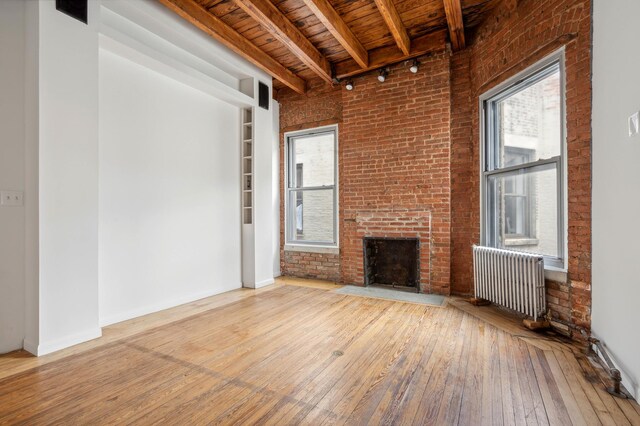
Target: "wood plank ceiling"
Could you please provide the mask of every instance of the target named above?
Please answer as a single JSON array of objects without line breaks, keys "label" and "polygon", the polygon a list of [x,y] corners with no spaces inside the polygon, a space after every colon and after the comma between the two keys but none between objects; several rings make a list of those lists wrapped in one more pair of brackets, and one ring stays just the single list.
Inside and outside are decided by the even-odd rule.
[{"label": "wood plank ceiling", "polygon": [[504,0],[158,0],[168,8],[268,73],[274,78],[274,89],[288,87],[300,93],[305,91],[307,81],[320,78],[329,83],[429,53],[444,50],[449,42],[453,51],[465,48],[465,33],[480,23],[489,11]]}]

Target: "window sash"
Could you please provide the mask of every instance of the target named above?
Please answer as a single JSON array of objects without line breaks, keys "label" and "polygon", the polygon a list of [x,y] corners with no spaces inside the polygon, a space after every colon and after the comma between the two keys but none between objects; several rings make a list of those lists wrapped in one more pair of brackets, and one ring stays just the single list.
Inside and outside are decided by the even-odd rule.
[{"label": "window sash", "polygon": [[[480,168],[481,180],[481,243],[490,246],[497,237],[491,218],[497,214],[490,201],[489,180],[491,176],[528,170],[538,167],[553,164],[556,170],[557,188],[557,227],[558,257],[545,256],[545,267],[555,268],[565,270],[567,253],[566,240],[566,187],[567,183],[565,170],[566,154],[566,102],[564,56],[564,48],[545,58],[524,71],[492,89],[480,97],[481,149]],[[499,128],[499,117],[497,113],[497,103],[513,95],[546,78],[554,72],[559,72],[560,77],[561,115],[561,124],[560,155],[510,167],[498,168],[499,162],[499,140],[496,133]]]},{"label": "window sash", "polygon": [[[287,171],[287,189],[316,189],[329,188],[335,186],[337,178],[337,155],[336,132],[335,128],[330,130],[313,131],[302,133],[287,137],[287,152],[288,156]],[[315,136],[327,135],[330,134],[333,136],[334,144],[333,179],[333,184],[329,185],[315,186],[304,186],[296,187],[296,177],[294,171],[296,170],[297,164],[295,156],[295,144],[297,140]]]},{"label": "window sash", "polygon": [[[537,70],[532,71],[529,75],[511,84],[507,88],[483,101],[482,107],[485,117],[485,130],[486,134],[485,143],[485,151],[483,171],[488,171],[499,170],[499,154],[500,150],[498,140],[494,138],[498,133],[500,128],[499,123],[500,114],[498,112],[498,104],[502,101],[526,89],[548,77],[555,72],[559,72],[561,76],[561,92],[562,102],[564,105],[564,72],[559,59]],[[564,116],[564,107],[560,110]],[[564,133],[561,138],[564,139]]]},{"label": "window sash", "polygon": [[[338,239],[338,224],[337,217],[338,213],[337,186],[337,181],[338,177],[337,172],[338,163],[337,140],[337,127],[326,128],[304,131],[286,136],[286,148],[285,152],[287,157],[285,160],[286,167],[285,226],[285,240],[286,244],[332,247],[336,247]],[[329,185],[315,186],[304,186],[304,181],[302,187],[296,187],[295,176],[296,171],[295,146],[296,140],[316,136],[325,135],[332,134],[334,143],[333,174],[333,184]],[[298,236],[297,231],[296,209],[297,205],[296,194],[311,191],[318,191],[321,190],[331,190],[333,203],[332,232],[332,241],[324,241],[302,240],[295,238]]]},{"label": "window sash", "polygon": [[[287,231],[288,235],[287,239],[287,243],[296,244],[332,246],[336,244],[337,240],[336,217],[337,213],[336,202],[335,203],[337,192],[335,186],[324,186],[326,187],[306,188],[288,188],[288,206],[292,206],[288,209],[287,220]],[[304,240],[296,238],[299,235],[297,231],[297,209],[296,197],[298,193],[303,194],[306,192],[316,192],[319,191],[331,191],[332,193],[333,204],[332,219],[332,240]]]}]

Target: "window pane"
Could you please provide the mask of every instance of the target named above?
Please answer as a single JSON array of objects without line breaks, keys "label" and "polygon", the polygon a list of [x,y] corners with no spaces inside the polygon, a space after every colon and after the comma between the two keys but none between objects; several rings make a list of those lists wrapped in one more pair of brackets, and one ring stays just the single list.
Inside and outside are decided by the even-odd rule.
[{"label": "window pane", "polygon": [[493,234],[493,242],[496,247],[540,254],[552,257],[558,257],[558,215],[557,172],[554,164],[538,167],[524,171],[517,171],[512,173],[488,176],[488,196],[490,211],[490,228]]},{"label": "window pane", "polygon": [[290,183],[291,187],[299,188],[306,187],[314,187],[334,184],[334,171],[335,151],[334,132],[310,136],[298,137],[292,140],[293,146],[293,162],[296,169],[296,176],[290,176]]},{"label": "window pane", "polygon": [[323,189],[321,190],[295,190],[291,191],[290,207],[295,205],[295,213],[292,208],[290,216],[296,225],[292,225],[291,240],[296,241],[304,241],[334,243],[334,189]]},{"label": "window pane", "polygon": [[561,152],[561,96],[560,73],[557,67],[551,74],[519,91],[503,99],[493,102],[497,117],[495,138],[497,139],[496,162],[498,168],[502,168],[559,156]]}]

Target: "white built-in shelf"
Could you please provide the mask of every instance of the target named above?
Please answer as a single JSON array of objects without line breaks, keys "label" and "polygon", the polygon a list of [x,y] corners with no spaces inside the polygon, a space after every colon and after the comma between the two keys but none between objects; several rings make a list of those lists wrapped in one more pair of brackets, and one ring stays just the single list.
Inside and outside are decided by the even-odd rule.
[{"label": "white built-in shelf", "polygon": [[253,218],[253,183],[252,170],[253,148],[253,131],[252,120],[253,112],[251,108],[246,108],[242,110],[242,158],[241,162],[242,176],[242,223],[246,225],[252,224]]}]

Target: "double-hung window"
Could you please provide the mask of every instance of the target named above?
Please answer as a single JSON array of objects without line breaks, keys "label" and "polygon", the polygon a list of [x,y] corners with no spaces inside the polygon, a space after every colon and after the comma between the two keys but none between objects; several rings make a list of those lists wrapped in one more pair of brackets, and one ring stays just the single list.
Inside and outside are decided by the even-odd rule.
[{"label": "double-hung window", "polygon": [[550,57],[496,88],[481,97],[482,127],[482,238],[485,245],[495,247],[541,254],[545,256],[545,264],[552,267],[564,269],[565,250],[564,151],[564,72],[562,51]]},{"label": "double-hung window", "polygon": [[337,128],[333,126],[288,134],[286,138],[286,216],[285,223],[287,244],[294,244],[335,247],[337,242]]}]

